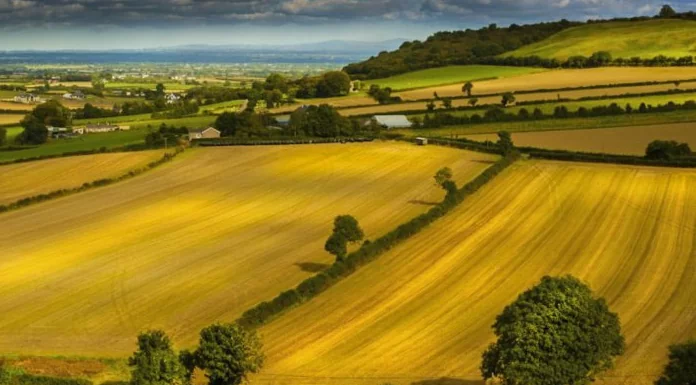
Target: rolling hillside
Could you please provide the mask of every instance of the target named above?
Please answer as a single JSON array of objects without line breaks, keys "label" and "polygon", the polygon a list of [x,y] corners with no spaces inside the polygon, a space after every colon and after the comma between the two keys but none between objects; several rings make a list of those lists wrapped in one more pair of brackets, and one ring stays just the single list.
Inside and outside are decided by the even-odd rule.
[{"label": "rolling hillside", "polygon": [[304,305],[294,309],[260,329],[268,356],[267,367],[252,383],[295,384],[473,384],[481,383],[478,368],[483,350],[493,341],[492,325],[497,314],[520,293],[538,282],[543,275],[572,274],[587,282],[620,316],[628,347],[614,370],[599,378],[601,384],[650,384],[665,362],[667,345],[696,337],[696,235],[696,174],[692,171],[534,161],[522,161],[496,178],[452,213]]},{"label": "rolling hillside", "polygon": [[430,208],[430,202],[442,200],[444,192],[434,185],[432,177],[440,167],[451,166],[460,183],[480,173],[495,157],[451,149],[381,142],[377,143],[298,146],[234,147],[189,150],[166,164],[139,177],[105,187],[0,215],[0,283],[0,353],[123,356],[131,354],[137,333],[148,328],[163,328],[181,346],[194,343],[200,329],[216,321],[233,321],[247,308],[292,286],[334,260],[323,248],[335,216],[348,213],[358,218],[368,238],[374,238]]},{"label": "rolling hillside", "polygon": [[617,22],[589,24],[567,29],[539,42],[524,46],[503,56],[520,56],[521,57],[534,55],[544,58],[554,58],[563,60],[575,55],[589,56],[596,51],[609,51],[613,57],[628,58],[632,57],[651,58],[658,55],[663,55],[671,57],[691,56],[696,55],[696,21],[682,20],[659,19],[646,21],[632,22]]}]

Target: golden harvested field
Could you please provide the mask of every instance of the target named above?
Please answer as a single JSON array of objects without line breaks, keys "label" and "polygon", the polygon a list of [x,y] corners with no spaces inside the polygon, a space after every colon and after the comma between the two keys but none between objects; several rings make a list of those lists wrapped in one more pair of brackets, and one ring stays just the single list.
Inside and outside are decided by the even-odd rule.
[{"label": "golden harvested field", "polygon": [[298,384],[312,383],[369,384],[389,382],[395,384],[439,384],[431,379],[443,377],[455,378],[442,384],[468,384],[481,379],[478,368],[483,350],[495,339],[490,325],[507,304],[546,275],[572,274],[587,282],[620,316],[627,343],[626,353],[618,360],[616,369],[597,383],[649,385],[663,367],[668,345],[696,336],[696,171],[533,161],[521,161],[499,176],[453,212],[309,302],[286,313],[261,329],[268,358],[266,368],[251,383]]},{"label": "golden harvested field", "polygon": [[29,104],[17,103],[5,101],[0,101],[0,110],[24,111],[31,111],[36,105]]},{"label": "golden harvested field", "polygon": [[377,102],[373,98],[360,94],[341,97],[308,99],[298,100],[295,104],[278,107],[268,110],[273,113],[289,113],[294,111],[302,105],[313,105],[328,104],[338,108],[342,108],[367,105],[377,105]]},{"label": "golden harvested field", "polygon": [[0,125],[13,124],[18,123],[23,119],[25,115],[23,114],[0,114]]},{"label": "golden harvested field", "polygon": [[139,152],[104,154],[68,157],[0,166],[0,172],[2,176],[0,180],[0,205],[14,202],[22,198],[33,196],[61,189],[66,189],[78,187],[85,183],[106,178],[115,178],[128,173],[129,171],[144,168],[149,163],[162,157],[164,151],[144,151]]},{"label": "golden harvested field", "polygon": [[[696,148],[696,123],[678,123],[676,124],[666,124],[595,129],[567,130],[559,131],[521,132],[512,134],[513,141],[518,146],[525,146],[576,151],[611,153],[638,155],[643,155],[648,144],[654,140],[673,140],[689,143],[691,148]],[[484,134],[480,135],[466,135],[467,138],[479,141],[497,141],[497,134]]]},{"label": "golden harvested field", "polygon": [[404,143],[377,142],[366,144],[348,144],[215,148],[190,150],[151,172],[123,182],[0,215],[0,243],[3,247],[0,272],[0,354],[126,356],[132,353],[137,333],[148,328],[164,328],[180,348],[195,343],[200,329],[216,321],[232,321],[248,308],[291,287],[334,259],[322,249],[336,215],[353,214],[364,228],[367,238],[373,239],[429,208],[429,202],[440,201],[445,193],[433,183],[432,175],[443,166],[451,167],[460,183],[480,173],[494,158],[487,155],[433,147],[420,147]]},{"label": "golden harvested field", "polygon": [[[618,96],[628,94],[638,94],[665,91],[667,91],[675,88],[674,84],[660,84],[662,85],[615,87],[590,89],[586,90],[556,91],[521,94],[515,95],[517,102],[537,101],[565,99],[578,99],[586,97]],[[408,102],[404,103],[351,108],[347,108],[339,111],[345,116],[353,116],[357,115],[385,113],[400,111],[421,111],[425,109],[427,103],[423,101],[417,102]],[[500,104],[501,96],[478,97],[478,105],[493,104]],[[456,99],[452,101],[453,107],[465,107],[469,106],[469,99]],[[696,89],[696,82],[686,82],[679,85],[681,90]],[[675,94],[659,96],[667,100],[680,98],[690,94]],[[597,101],[596,104],[608,104],[612,102],[610,99],[605,101]],[[435,102],[438,108],[442,107],[442,102]],[[525,106],[530,110],[538,106]]]},{"label": "golden harvested field", "polygon": [[[548,89],[629,83],[636,83],[649,81],[696,80],[696,68],[692,67],[602,67],[604,68],[580,69],[565,69],[479,82],[474,82],[473,94],[487,94],[527,90]],[[446,86],[434,87],[398,93],[405,100],[416,100],[432,98],[435,91],[440,96],[462,96],[461,84]]]}]

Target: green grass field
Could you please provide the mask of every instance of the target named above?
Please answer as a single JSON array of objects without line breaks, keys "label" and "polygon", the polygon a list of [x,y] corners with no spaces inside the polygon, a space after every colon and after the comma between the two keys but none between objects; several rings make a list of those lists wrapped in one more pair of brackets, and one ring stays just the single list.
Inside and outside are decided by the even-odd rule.
[{"label": "green grass field", "polygon": [[560,32],[540,42],[526,46],[505,55],[510,56],[530,56],[534,55],[546,58],[566,59],[570,56],[577,55],[589,56],[596,51],[609,51],[613,56],[626,58],[633,57],[651,58],[658,55],[663,55],[673,57],[692,55],[696,54],[696,41],[693,37],[696,33],[696,21],[676,20],[651,20],[640,22],[617,22],[585,25]]},{"label": "green grass field", "polygon": [[450,66],[416,71],[383,79],[372,80],[366,83],[368,88],[370,84],[377,84],[383,87],[390,87],[396,91],[437,86],[469,81],[485,79],[501,78],[532,73],[545,71],[544,69],[538,68],[515,67],[476,65],[469,66]]},{"label": "green grass field", "polygon": [[89,134],[70,139],[63,139],[53,140],[43,145],[37,147],[24,150],[14,151],[0,151],[0,162],[8,161],[18,159],[30,158],[45,155],[55,155],[68,152],[83,151],[98,149],[102,147],[111,148],[134,144],[142,143],[148,130],[131,130],[129,131],[120,131],[107,133]]}]

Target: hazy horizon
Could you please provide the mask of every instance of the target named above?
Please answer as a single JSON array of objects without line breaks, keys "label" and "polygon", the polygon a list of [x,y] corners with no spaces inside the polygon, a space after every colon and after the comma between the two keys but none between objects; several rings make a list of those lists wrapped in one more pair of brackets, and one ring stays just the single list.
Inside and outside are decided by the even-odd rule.
[{"label": "hazy horizon", "polygon": [[[239,0],[231,1],[209,0],[124,0],[106,1],[84,0],[0,0],[1,41],[0,50],[63,50],[68,49],[91,50],[141,49],[196,44],[222,45],[227,44],[268,45],[313,43],[334,40],[377,42],[394,39],[422,39],[437,31],[476,28],[492,23],[503,25],[555,20],[563,18],[574,20],[649,15],[655,14],[664,2],[657,0],[368,0]],[[677,11],[685,11],[696,6],[692,0],[677,0],[670,3]]]}]

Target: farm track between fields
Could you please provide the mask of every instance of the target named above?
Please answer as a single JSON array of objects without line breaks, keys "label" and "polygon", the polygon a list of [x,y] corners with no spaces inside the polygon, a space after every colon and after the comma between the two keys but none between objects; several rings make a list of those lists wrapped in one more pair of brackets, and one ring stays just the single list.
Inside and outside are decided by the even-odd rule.
[{"label": "farm track between fields", "polygon": [[538,161],[520,161],[466,201],[452,213],[315,298],[261,328],[269,360],[265,371],[251,382],[255,384],[371,383],[385,377],[395,384],[405,384],[442,377],[453,378],[451,384],[478,383],[480,355],[493,338],[491,327],[496,315],[521,292],[535,284],[544,275],[574,274],[582,279],[608,300],[611,308],[619,313],[627,343],[626,353],[617,361],[617,368],[599,379],[598,384],[650,384],[665,362],[667,345],[696,337],[696,297],[692,296],[696,275],[696,171]]}]

